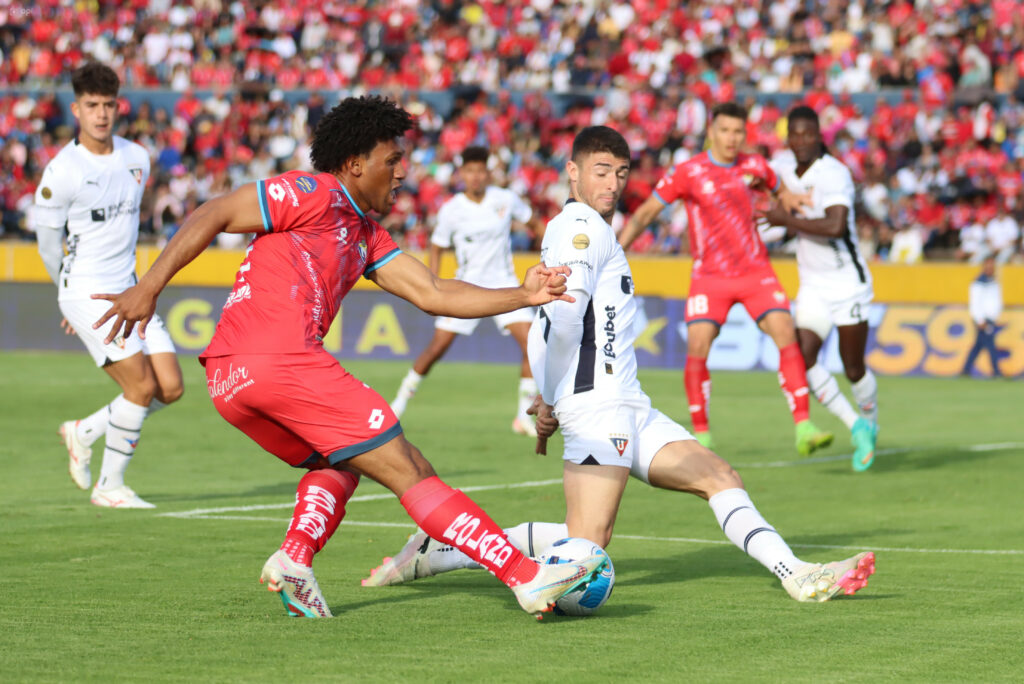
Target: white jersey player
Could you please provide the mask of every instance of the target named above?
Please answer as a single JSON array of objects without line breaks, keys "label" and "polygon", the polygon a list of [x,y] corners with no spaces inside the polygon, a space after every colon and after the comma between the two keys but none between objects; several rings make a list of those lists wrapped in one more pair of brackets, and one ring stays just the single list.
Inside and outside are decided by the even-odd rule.
[{"label": "white jersey player", "polygon": [[[468,147],[463,152],[459,172],[466,189],[447,201],[438,212],[437,223],[431,238],[429,265],[434,274],[439,273],[442,250],[454,249],[457,265],[456,278],[487,288],[515,287],[519,282],[514,270],[511,248],[510,233],[513,221],[528,225],[538,234],[543,233],[543,223],[533,218],[532,209],[514,192],[491,185],[487,163],[490,152],[482,147]],[[457,335],[471,335],[481,320],[439,317],[435,321],[435,330],[432,340],[418,357],[405,377],[391,406],[396,415],[401,416],[422,380],[449,349]],[[535,436],[533,421],[527,412],[538,392],[526,358],[526,339],[533,312],[530,308],[491,317],[502,335],[512,335],[522,349],[517,412],[511,427],[514,432]]]},{"label": "white jersey player", "polygon": [[[789,114],[788,151],[773,161],[772,165],[789,188],[809,195],[812,203],[796,217],[776,207],[766,217],[770,223],[784,227],[796,236],[800,288],[794,305],[798,338],[805,361],[809,388],[821,403],[844,422],[850,430],[854,451],[851,464],[856,471],[864,471],[873,464],[878,427],[877,416],[877,381],[865,363],[869,308],[873,298],[871,274],[858,248],[854,209],[855,190],[851,174],[843,164],[824,150],[817,116],[813,109],[801,105]],[[840,355],[860,412],[853,408],[841,392],[835,378],[817,362],[821,346],[834,326],[837,330]]]},{"label": "white jersey player", "polygon": [[[91,62],[75,71],[72,80],[76,98],[70,109],[81,125],[79,135],[56,155],[45,168],[35,198],[34,225],[43,262],[58,287],[58,305],[64,317],[62,328],[80,337],[97,366],[101,367],[121,386],[122,394],[87,418],[65,422],[58,429],[68,450],[70,475],[77,486],[87,490],[92,484],[90,465],[92,443],[105,434],[105,448],[101,474],[91,495],[91,502],[99,506],[146,508],[153,507],[124,484],[124,473],[139,440],[142,423],[147,413],[178,399],[182,393],[182,378],[171,339],[161,320],[154,319],[144,340],[136,333],[104,343],[110,325],[95,330],[92,324],[108,310],[109,303],[91,298],[95,294],[122,291],[134,285],[140,207],[150,170],[149,154],[143,147],[114,135],[119,81],[113,69]],[[62,243],[66,230],[68,251],[65,256]]]},{"label": "white jersey player", "polygon": [[[542,245],[542,259],[547,266],[566,265],[573,269],[565,285],[575,301],[544,304],[530,330],[529,358],[542,393],[536,403],[538,432],[542,441],[560,425],[564,437],[563,476],[567,514],[565,523],[526,523],[508,531],[509,538],[525,552],[539,556],[551,543],[568,536],[585,538],[605,547],[609,543],[624,488],[630,475],[658,488],[694,493],[706,499],[728,538],[779,577],[788,593],[797,601],[825,601],[842,592],[851,594],[865,586],[874,568],[874,555],[869,552],[829,564],[806,563],[795,556],[780,534],[759,515],[732,466],[696,441],[685,429],[651,406],[637,379],[633,326],[637,311],[631,272],[624,253],[609,224],[628,179],[631,159],[626,141],[611,128],[596,126],[581,130],[574,142],[572,158],[567,164],[572,199],[548,225]],[[465,557],[419,532],[413,535],[402,550],[373,571],[363,586],[394,584],[473,564]]]}]

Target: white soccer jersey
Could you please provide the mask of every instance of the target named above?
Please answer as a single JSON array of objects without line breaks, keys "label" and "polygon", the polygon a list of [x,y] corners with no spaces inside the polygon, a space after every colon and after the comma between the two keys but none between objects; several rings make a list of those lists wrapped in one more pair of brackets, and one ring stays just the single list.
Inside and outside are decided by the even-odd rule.
[{"label": "white soccer jersey", "polygon": [[531,208],[514,192],[489,185],[482,200],[478,203],[471,200],[463,193],[459,193],[445,203],[439,211],[437,223],[431,239],[432,243],[443,248],[454,248],[457,262],[457,278],[477,285],[494,287],[507,285],[509,276],[515,277],[510,244],[511,221],[528,222],[533,214]]},{"label": "white soccer jersey", "polygon": [[829,238],[798,232],[797,259],[801,285],[810,285],[834,289],[849,286],[865,286],[871,284],[871,274],[858,249],[854,210],[855,192],[852,176],[844,164],[829,154],[822,155],[799,177],[796,173],[797,161],[790,151],[785,151],[771,162],[772,167],[791,191],[811,194],[812,206],[803,210],[803,217],[810,219],[824,218],[826,207],[841,205],[848,208],[848,224],[845,233],[839,238]]},{"label": "white soccer jersey", "polygon": [[35,195],[34,219],[38,226],[58,229],[67,228],[68,253],[63,260],[58,288],[60,299],[81,299],[95,293],[123,291],[135,282],[135,264],[141,202],[150,170],[149,154],[139,145],[115,136],[113,152],[107,155],[94,155],[76,140],[66,145],[46,167]]},{"label": "white soccer jersey", "polygon": [[636,337],[634,323],[637,313],[632,276],[626,257],[610,226],[597,211],[583,203],[571,201],[549,222],[542,243],[541,259],[548,266],[567,265],[573,270],[567,281],[568,291],[581,290],[591,296],[583,317],[582,336],[564,367],[556,369],[558,377],[553,388],[547,387],[549,375],[546,370],[553,307],[570,305],[556,300],[541,307],[531,326],[528,349],[529,362],[542,395],[553,403],[571,396],[584,394],[596,401],[615,399],[646,398],[637,379],[637,364],[633,345]]}]

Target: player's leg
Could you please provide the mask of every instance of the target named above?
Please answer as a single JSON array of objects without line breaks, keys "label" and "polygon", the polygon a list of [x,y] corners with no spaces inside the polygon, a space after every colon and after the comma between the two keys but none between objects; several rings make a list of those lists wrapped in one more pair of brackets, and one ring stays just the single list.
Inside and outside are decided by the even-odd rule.
[{"label": "player's leg", "polygon": [[184,392],[184,387],[182,373],[171,337],[162,319],[156,314],[147,327],[146,336],[143,345],[157,381],[157,390],[149,407],[149,415],[179,400]]},{"label": "player's leg", "polygon": [[727,462],[689,437],[685,430],[656,410],[651,410],[640,432],[637,457],[631,474],[655,487],[692,493],[707,500],[726,536],[738,547],[776,575],[793,598],[800,601],[825,601],[842,591],[852,593],[866,585],[866,577],[873,572],[873,554],[860,554],[850,559],[827,565],[807,563],[796,557],[779,532],[764,519],[751,500],[739,475]]},{"label": "player's leg", "polygon": [[771,337],[780,351],[779,370],[779,382],[793,417],[796,433],[796,446],[799,453],[804,456],[829,445],[833,440],[833,435],[816,427],[809,419],[809,392],[803,355],[797,341],[794,323],[788,310],[770,309],[756,316],[748,303],[748,309],[757,321],[760,328]]},{"label": "player's leg", "polygon": [[707,365],[707,360],[713,341],[718,335],[732,305],[736,301],[730,279],[703,277],[692,280],[686,304],[684,319],[687,326],[687,356],[684,372],[684,384],[695,437],[701,444],[711,447],[712,441],[709,425],[709,413],[711,390],[711,380]]},{"label": "player's leg", "polygon": [[984,332],[981,328],[975,326],[975,340],[965,360],[964,366],[961,371],[961,375],[970,376],[977,358],[985,345]]},{"label": "player's leg", "polygon": [[527,354],[527,344],[530,325],[528,321],[509,322],[504,328],[516,341],[522,352],[517,398],[517,411],[512,427],[513,431],[519,434],[536,437],[536,431],[533,419],[527,412],[538,392],[538,388],[530,367]]},{"label": "player's leg", "polygon": [[799,344],[806,368],[808,387],[819,403],[842,421],[851,430],[860,416],[842,393],[835,377],[823,366],[818,363],[821,346],[833,329],[833,316],[829,305],[821,296],[818,290],[806,286],[801,288],[796,298],[794,317]]},{"label": "player's leg", "polygon": [[984,332],[985,340],[985,345],[989,356],[992,369],[992,373],[994,377],[1003,377],[999,367],[998,350],[995,343],[996,331],[994,330]]},{"label": "player's leg", "polygon": [[415,394],[422,380],[429,372],[432,366],[444,356],[455,339],[458,331],[450,329],[460,325],[457,320],[444,318],[436,321],[434,334],[427,346],[419,355],[411,368],[403,379],[395,398],[391,403],[392,410],[399,418],[404,412],[408,403]]},{"label": "player's leg", "polygon": [[854,470],[860,472],[868,469],[872,464],[875,457],[878,428],[877,415],[877,380],[865,363],[865,353],[868,334],[868,324],[865,320],[854,324],[838,326],[839,350],[846,375],[851,384],[852,391],[861,413],[851,427],[851,438],[854,448],[851,463]]},{"label": "player's leg", "polygon": [[124,474],[138,445],[144,420],[157,387],[153,370],[140,348],[134,355],[108,364],[103,369],[121,388],[123,394],[111,403],[100,475],[92,492],[91,500],[94,505],[123,508],[153,508],[154,506],[143,500],[124,483]]}]

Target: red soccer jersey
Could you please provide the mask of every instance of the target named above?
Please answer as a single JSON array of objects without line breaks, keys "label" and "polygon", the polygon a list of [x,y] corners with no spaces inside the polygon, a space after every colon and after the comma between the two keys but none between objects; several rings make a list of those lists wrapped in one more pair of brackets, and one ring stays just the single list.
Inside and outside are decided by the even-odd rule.
[{"label": "red soccer jersey", "polygon": [[344,297],[360,277],[386,264],[401,252],[385,229],[364,215],[335,176],[325,173],[310,175],[301,171],[292,171],[257,183],[264,233],[254,239],[238,271],[234,287],[225,304],[212,341],[200,358],[246,353],[300,353],[319,349]]},{"label": "red soccer jersey", "polygon": [[689,221],[690,250],[693,257],[693,276],[714,275],[735,276],[770,266],[767,251],[756,229],[754,213],[754,190],[751,186],[760,181],[766,189],[777,189],[780,182],[762,155],[740,154],[732,165],[723,165],[713,160],[707,151],[673,167],[659,182],[653,193],[667,205],[679,199],[685,200]]}]

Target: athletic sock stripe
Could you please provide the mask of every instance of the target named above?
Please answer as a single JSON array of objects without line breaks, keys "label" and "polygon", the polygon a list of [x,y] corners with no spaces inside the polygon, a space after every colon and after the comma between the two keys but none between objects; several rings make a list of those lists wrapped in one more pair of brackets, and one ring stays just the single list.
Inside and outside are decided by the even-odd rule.
[{"label": "athletic sock stripe", "polygon": [[767,527],[760,527],[762,528],[757,528],[748,533],[744,541],[743,549],[745,553],[752,538],[757,534],[764,531],[773,532],[777,532],[773,528]]},{"label": "athletic sock stripe", "polygon": [[128,457],[133,457],[133,452],[126,452],[113,447],[106,445],[105,449],[121,454]]},{"label": "athletic sock stripe", "polygon": [[726,517],[722,524],[723,533],[732,515],[739,511],[743,509],[749,509],[753,507],[744,505],[736,508],[731,511]]},{"label": "athletic sock stripe", "polygon": [[137,429],[126,428],[115,424],[112,421],[108,423],[110,426],[125,432],[137,433],[141,432],[141,427]]},{"label": "athletic sock stripe", "polygon": [[534,557],[533,530],[533,524],[531,521],[528,525],[528,543],[529,557]]}]

